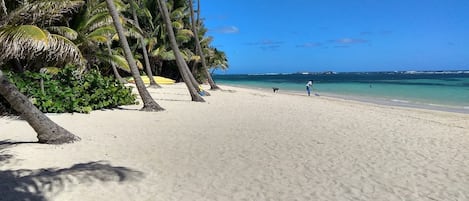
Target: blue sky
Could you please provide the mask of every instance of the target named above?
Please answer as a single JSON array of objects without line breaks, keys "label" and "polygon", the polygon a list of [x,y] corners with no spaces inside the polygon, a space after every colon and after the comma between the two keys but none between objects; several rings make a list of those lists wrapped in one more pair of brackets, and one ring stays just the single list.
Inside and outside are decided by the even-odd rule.
[{"label": "blue sky", "polygon": [[357,71],[422,70],[446,70],[469,69],[469,0],[321,0],[290,0],[286,1],[266,0],[201,0],[201,14],[209,31],[208,35],[215,37],[212,45],[226,52],[229,60],[230,68],[226,73],[256,73],[309,71],[313,72],[332,71],[344,72]]}]

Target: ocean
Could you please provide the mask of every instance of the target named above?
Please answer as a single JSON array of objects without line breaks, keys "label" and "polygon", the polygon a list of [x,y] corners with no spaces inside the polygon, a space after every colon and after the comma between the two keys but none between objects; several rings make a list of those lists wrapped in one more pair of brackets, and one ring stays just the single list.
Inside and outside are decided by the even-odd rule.
[{"label": "ocean", "polygon": [[465,113],[469,113],[469,71],[405,71],[401,72],[361,72],[339,73],[332,72],[320,73],[266,74],[215,75],[214,79],[217,83],[226,85],[264,89],[272,89],[272,87],[276,87],[285,92],[289,92],[306,95],[306,91],[305,86],[308,80],[314,80],[313,92],[322,95],[381,104],[423,108]]}]

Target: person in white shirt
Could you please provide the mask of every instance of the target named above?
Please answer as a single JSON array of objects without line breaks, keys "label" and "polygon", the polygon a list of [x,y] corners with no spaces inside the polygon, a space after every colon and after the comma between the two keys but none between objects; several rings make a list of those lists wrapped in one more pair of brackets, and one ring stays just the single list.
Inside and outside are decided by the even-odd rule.
[{"label": "person in white shirt", "polygon": [[310,96],[313,84],[313,80],[309,80],[306,85],[306,88],[308,96]]}]

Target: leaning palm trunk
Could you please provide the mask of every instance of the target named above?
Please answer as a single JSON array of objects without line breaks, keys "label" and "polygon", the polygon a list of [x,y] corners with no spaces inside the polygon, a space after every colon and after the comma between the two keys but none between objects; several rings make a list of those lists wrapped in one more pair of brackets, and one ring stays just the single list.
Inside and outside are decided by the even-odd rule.
[{"label": "leaning palm trunk", "polygon": [[196,47],[197,52],[200,57],[201,62],[202,66],[202,71],[205,75],[208,81],[211,88],[211,90],[217,90],[221,88],[217,86],[212,78],[212,77],[208,70],[206,63],[204,54],[201,47],[199,38],[198,37],[198,29],[196,25],[196,21],[194,17],[194,12],[192,0],[189,0],[189,4],[191,16],[191,25],[192,31],[194,34],[194,36]]},{"label": "leaning palm trunk", "polygon": [[[154,87],[161,88],[161,86],[157,84],[153,76],[153,74],[150,65],[148,53],[147,49],[144,43],[144,39],[143,37],[139,37],[138,40],[140,41],[140,45],[142,50],[145,64],[147,76],[149,77],[150,85],[150,87]],[[130,2],[131,9],[133,17],[134,20],[137,28],[140,29],[140,27],[138,19],[134,5],[135,1],[134,2]]]},{"label": "leaning palm trunk", "polygon": [[183,79],[188,89],[192,99],[192,101],[199,102],[205,102],[203,98],[197,93],[198,90],[196,89],[194,83],[195,79],[191,73],[178,47],[173,29],[169,15],[165,0],[157,0],[159,8],[164,20],[170,41],[170,44],[175,56],[177,65]]},{"label": "leaning palm trunk", "polygon": [[135,61],[132,54],[128,43],[121,23],[120,24],[120,19],[115,6],[113,0],[106,0],[107,6],[112,17],[116,30],[118,34],[121,45],[124,50],[125,56],[128,63],[138,91],[141,97],[144,104],[142,111],[160,111],[165,110],[155,102],[146,88],[141,78]]},{"label": "leaning palm trunk", "polygon": [[[113,71],[114,75],[119,82],[126,85],[127,81],[121,77],[117,69],[117,68],[113,62],[111,62],[111,67]],[[109,39],[107,42],[106,40],[107,50],[108,48],[108,53],[111,57],[112,54],[111,47]]]},{"label": "leaning palm trunk", "polygon": [[39,143],[52,144],[59,144],[68,143],[79,140],[80,138],[74,135],[62,127],[58,125],[51,120],[32,104],[25,95],[24,95],[11,83],[3,75],[0,69],[0,94],[6,99],[13,109],[17,111],[23,119],[25,119],[34,130],[36,131],[38,140]]},{"label": "leaning palm trunk", "polygon": [[5,16],[9,14],[8,13],[4,0],[1,0],[0,2],[2,9],[3,13]]}]

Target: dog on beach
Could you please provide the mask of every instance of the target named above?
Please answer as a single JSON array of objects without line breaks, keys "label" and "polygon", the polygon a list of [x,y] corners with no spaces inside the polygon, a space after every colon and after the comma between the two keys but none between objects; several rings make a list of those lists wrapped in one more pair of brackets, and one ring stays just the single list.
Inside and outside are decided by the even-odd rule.
[{"label": "dog on beach", "polygon": [[277,93],[278,92],[279,88],[274,87],[272,88],[274,93]]}]

